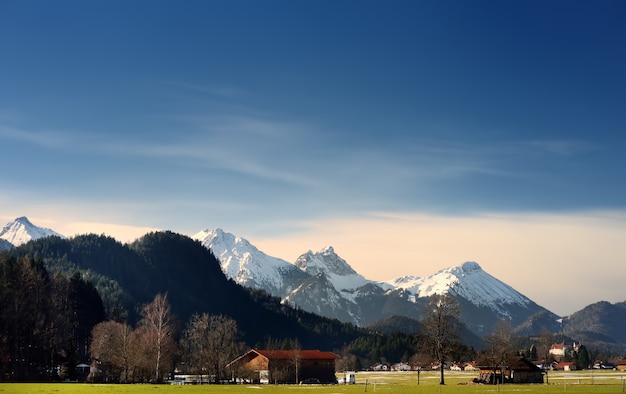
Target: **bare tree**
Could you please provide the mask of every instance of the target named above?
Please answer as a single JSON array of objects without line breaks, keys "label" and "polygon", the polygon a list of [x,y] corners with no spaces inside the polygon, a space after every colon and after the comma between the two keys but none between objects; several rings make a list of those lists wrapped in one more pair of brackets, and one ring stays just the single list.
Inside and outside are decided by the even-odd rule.
[{"label": "bare tree", "polygon": [[423,330],[421,344],[440,365],[440,385],[445,384],[444,377],[444,367],[448,357],[452,351],[454,346],[458,341],[459,326],[458,319],[460,312],[460,308],[457,300],[447,293],[443,294],[436,294],[431,297],[424,311],[424,316],[422,320]]},{"label": "bare tree", "polygon": [[218,382],[225,374],[225,366],[238,355],[241,349],[238,340],[238,330],[236,321],[231,318],[221,315],[211,315],[209,318],[209,335],[208,339],[209,359],[209,363],[214,374]]},{"label": "bare tree", "polygon": [[208,370],[208,354],[209,318],[207,313],[201,315],[197,314],[192,315],[184,331],[181,339],[181,343],[183,351],[183,355],[187,368],[188,373],[193,372],[199,374],[201,383],[204,372]]},{"label": "bare tree", "polygon": [[[489,346],[489,359],[493,367],[494,375],[499,368],[500,371],[500,375],[504,380],[504,370],[514,350],[512,341],[513,337],[513,332],[510,320],[500,320],[494,327],[494,332],[486,336],[485,340]],[[493,384],[497,383],[495,378]]]},{"label": "bare tree", "polygon": [[155,377],[156,382],[162,381],[162,370],[164,360],[171,362],[175,347],[174,338],[176,327],[176,322],[171,312],[171,308],[167,298],[167,294],[158,294],[150,304],[145,305],[142,311],[143,316],[140,323],[144,330],[144,343],[154,357]]},{"label": "bare tree", "polygon": [[196,314],[192,316],[188,324],[184,333],[182,343],[185,350],[185,358],[190,364],[190,368],[196,371],[202,375],[205,371],[212,374],[218,381],[225,376],[225,366],[239,354],[240,348],[237,341],[238,335],[238,331],[236,323],[233,319],[220,315],[214,316],[205,313],[201,315]]},{"label": "bare tree", "polygon": [[90,348],[92,357],[99,362],[101,367],[105,367],[110,364],[114,369],[119,370],[119,377],[121,382],[128,383],[131,368],[136,362],[135,357],[137,350],[137,343],[136,334],[132,328],[128,324],[111,321],[107,321],[97,324],[92,331],[92,338]]},{"label": "bare tree", "polygon": [[297,384],[299,381],[300,370],[302,362],[301,346],[297,338],[293,340],[291,347],[293,352],[291,362],[294,368],[295,383]]}]

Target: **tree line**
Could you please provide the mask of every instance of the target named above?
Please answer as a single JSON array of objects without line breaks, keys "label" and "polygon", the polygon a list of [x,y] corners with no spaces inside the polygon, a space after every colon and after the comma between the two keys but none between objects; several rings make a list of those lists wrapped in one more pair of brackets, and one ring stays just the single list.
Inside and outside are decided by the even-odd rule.
[{"label": "tree line", "polygon": [[96,290],[90,282],[83,280],[78,274],[69,277],[48,273],[41,260],[34,260],[26,256],[18,258],[9,256],[7,252],[0,252],[0,379],[17,381],[34,380],[48,380],[54,377],[72,379],[76,378],[75,365],[87,357],[91,330],[95,324],[105,319],[105,314],[102,302]]},{"label": "tree line", "polygon": [[226,376],[226,364],[240,354],[245,346],[240,342],[236,321],[223,315],[194,314],[182,330],[172,311],[166,294],[158,294],[153,301],[142,308],[141,318],[135,329],[126,323],[122,323],[110,320],[99,323],[93,328],[90,348],[93,368],[86,380],[124,383],[137,382],[161,382],[173,373],[175,367],[183,369],[186,373],[209,377],[218,381]]}]

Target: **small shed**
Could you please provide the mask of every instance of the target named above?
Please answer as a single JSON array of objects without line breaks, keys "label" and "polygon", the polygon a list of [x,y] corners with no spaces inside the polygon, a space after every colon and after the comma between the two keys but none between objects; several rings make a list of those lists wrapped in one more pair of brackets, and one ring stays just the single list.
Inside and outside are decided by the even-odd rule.
[{"label": "small shed", "polygon": [[473,380],[477,382],[489,384],[502,383],[543,383],[543,371],[532,362],[521,356],[504,367],[480,366],[480,374],[479,378]]},{"label": "small shed", "polygon": [[508,379],[512,383],[544,383],[543,375],[543,371],[537,366],[532,362],[528,360],[523,357],[521,357],[510,365],[509,368],[510,373]]}]

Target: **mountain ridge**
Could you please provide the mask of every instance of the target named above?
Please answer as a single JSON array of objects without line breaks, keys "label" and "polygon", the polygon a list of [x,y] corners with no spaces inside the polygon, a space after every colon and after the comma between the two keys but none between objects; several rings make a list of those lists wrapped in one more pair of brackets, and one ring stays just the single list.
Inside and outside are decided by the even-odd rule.
[{"label": "mountain ridge", "polygon": [[[267,291],[271,294],[280,294],[284,304],[300,307],[307,303],[321,315],[364,326],[382,319],[390,318],[396,315],[418,320],[425,304],[425,296],[447,289],[459,298],[466,323],[473,332],[482,335],[489,333],[489,329],[483,324],[474,324],[468,318],[478,317],[489,324],[494,324],[502,318],[510,319],[517,333],[523,335],[535,335],[539,332],[562,332],[568,335],[591,341],[599,338],[606,343],[620,342],[623,346],[626,340],[620,333],[626,328],[626,322],[614,317],[626,310],[626,302],[613,304],[602,301],[588,306],[563,319],[562,324],[556,315],[527,298],[513,288],[491,276],[475,262],[466,262],[457,266],[445,268],[434,274],[422,277],[409,275],[385,282],[368,280],[359,274],[329,246],[315,253],[310,250],[302,254],[294,264],[265,254],[249,242],[219,229],[211,230],[206,229],[192,237],[214,253],[224,274],[235,282],[243,279],[245,286]],[[53,230],[36,227],[25,217],[20,217],[5,226],[0,235],[0,250],[15,248],[4,238],[19,239],[15,234],[26,234],[33,239],[50,236],[58,236],[59,240],[67,238]],[[270,292],[263,285],[263,281],[250,268],[251,262],[262,257],[262,262],[257,268],[265,269],[269,266],[275,269],[265,276],[275,282]],[[483,294],[472,294],[469,290],[480,286],[469,286],[473,279],[481,275],[499,286],[486,290],[482,285]],[[504,292],[510,296],[511,302],[502,303],[495,308],[492,302],[497,292]],[[204,242],[210,234],[214,238],[231,240],[223,244]],[[236,274],[234,278],[224,271],[223,261],[228,261]],[[337,299],[336,305],[325,305],[320,300]],[[339,281],[352,275],[359,281]],[[483,285],[489,282],[473,280]],[[593,325],[586,323],[592,320],[598,323]],[[28,242],[24,237],[19,242]],[[233,251],[233,244],[239,249]]]}]

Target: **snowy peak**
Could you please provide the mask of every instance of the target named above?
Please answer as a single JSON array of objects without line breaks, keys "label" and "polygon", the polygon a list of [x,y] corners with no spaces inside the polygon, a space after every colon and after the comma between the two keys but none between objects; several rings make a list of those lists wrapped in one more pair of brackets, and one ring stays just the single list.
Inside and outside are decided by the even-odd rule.
[{"label": "snowy peak", "polygon": [[198,240],[214,254],[220,262],[222,270],[227,277],[244,286],[264,289],[276,296],[280,296],[291,290],[292,284],[286,279],[297,278],[301,280],[308,275],[295,266],[284,260],[266,255],[244,239],[218,228],[213,230],[209,229],[203,230],[192,236],[192,238]]},{"label": "snowy peak", "polygon": [[36,226],[30,222],[27,217],[23,216],[16,219],[5,226],[0,233],[0,239],[3,239],[14,246],[19,246],[32,240],[52,236],[57,236],[62,238],[66,238],[64,236],[50,229]]},{"label": "snowy peak", "polygon": [[316,275],[321,273],[328,274],[342,275],[343,276],[357,274],[347,262],[336,254],[332,246],[329,246],[314,254],[310,249],[307,253],[301,255],[296,261],[295,265],[311,275]]},{"label": "snowy peak", "polygon": [[337,290],[353,290],[371,282],[358,273],[342,258],[336,254],[333,248],[329,246],[316,253],[309,251],[299,256],[295,263],[295,265],[308,274],[314,276],[324,274]]},{"label": "snowy peak", "polygon": [[458,297],[465,299],[478,306],[485,306],[495,310],[502,304],[516,304],[524,307],[531,303],[529,299],[509,286],[487,273],[476,262],[467,262],[461,265],[444,269],[432,275],[423,278],[415,277],[403,277],[386,283],[390,285],[405,289],[413,293],[418,297],[428,297],[434,294],[450,293]]}]

